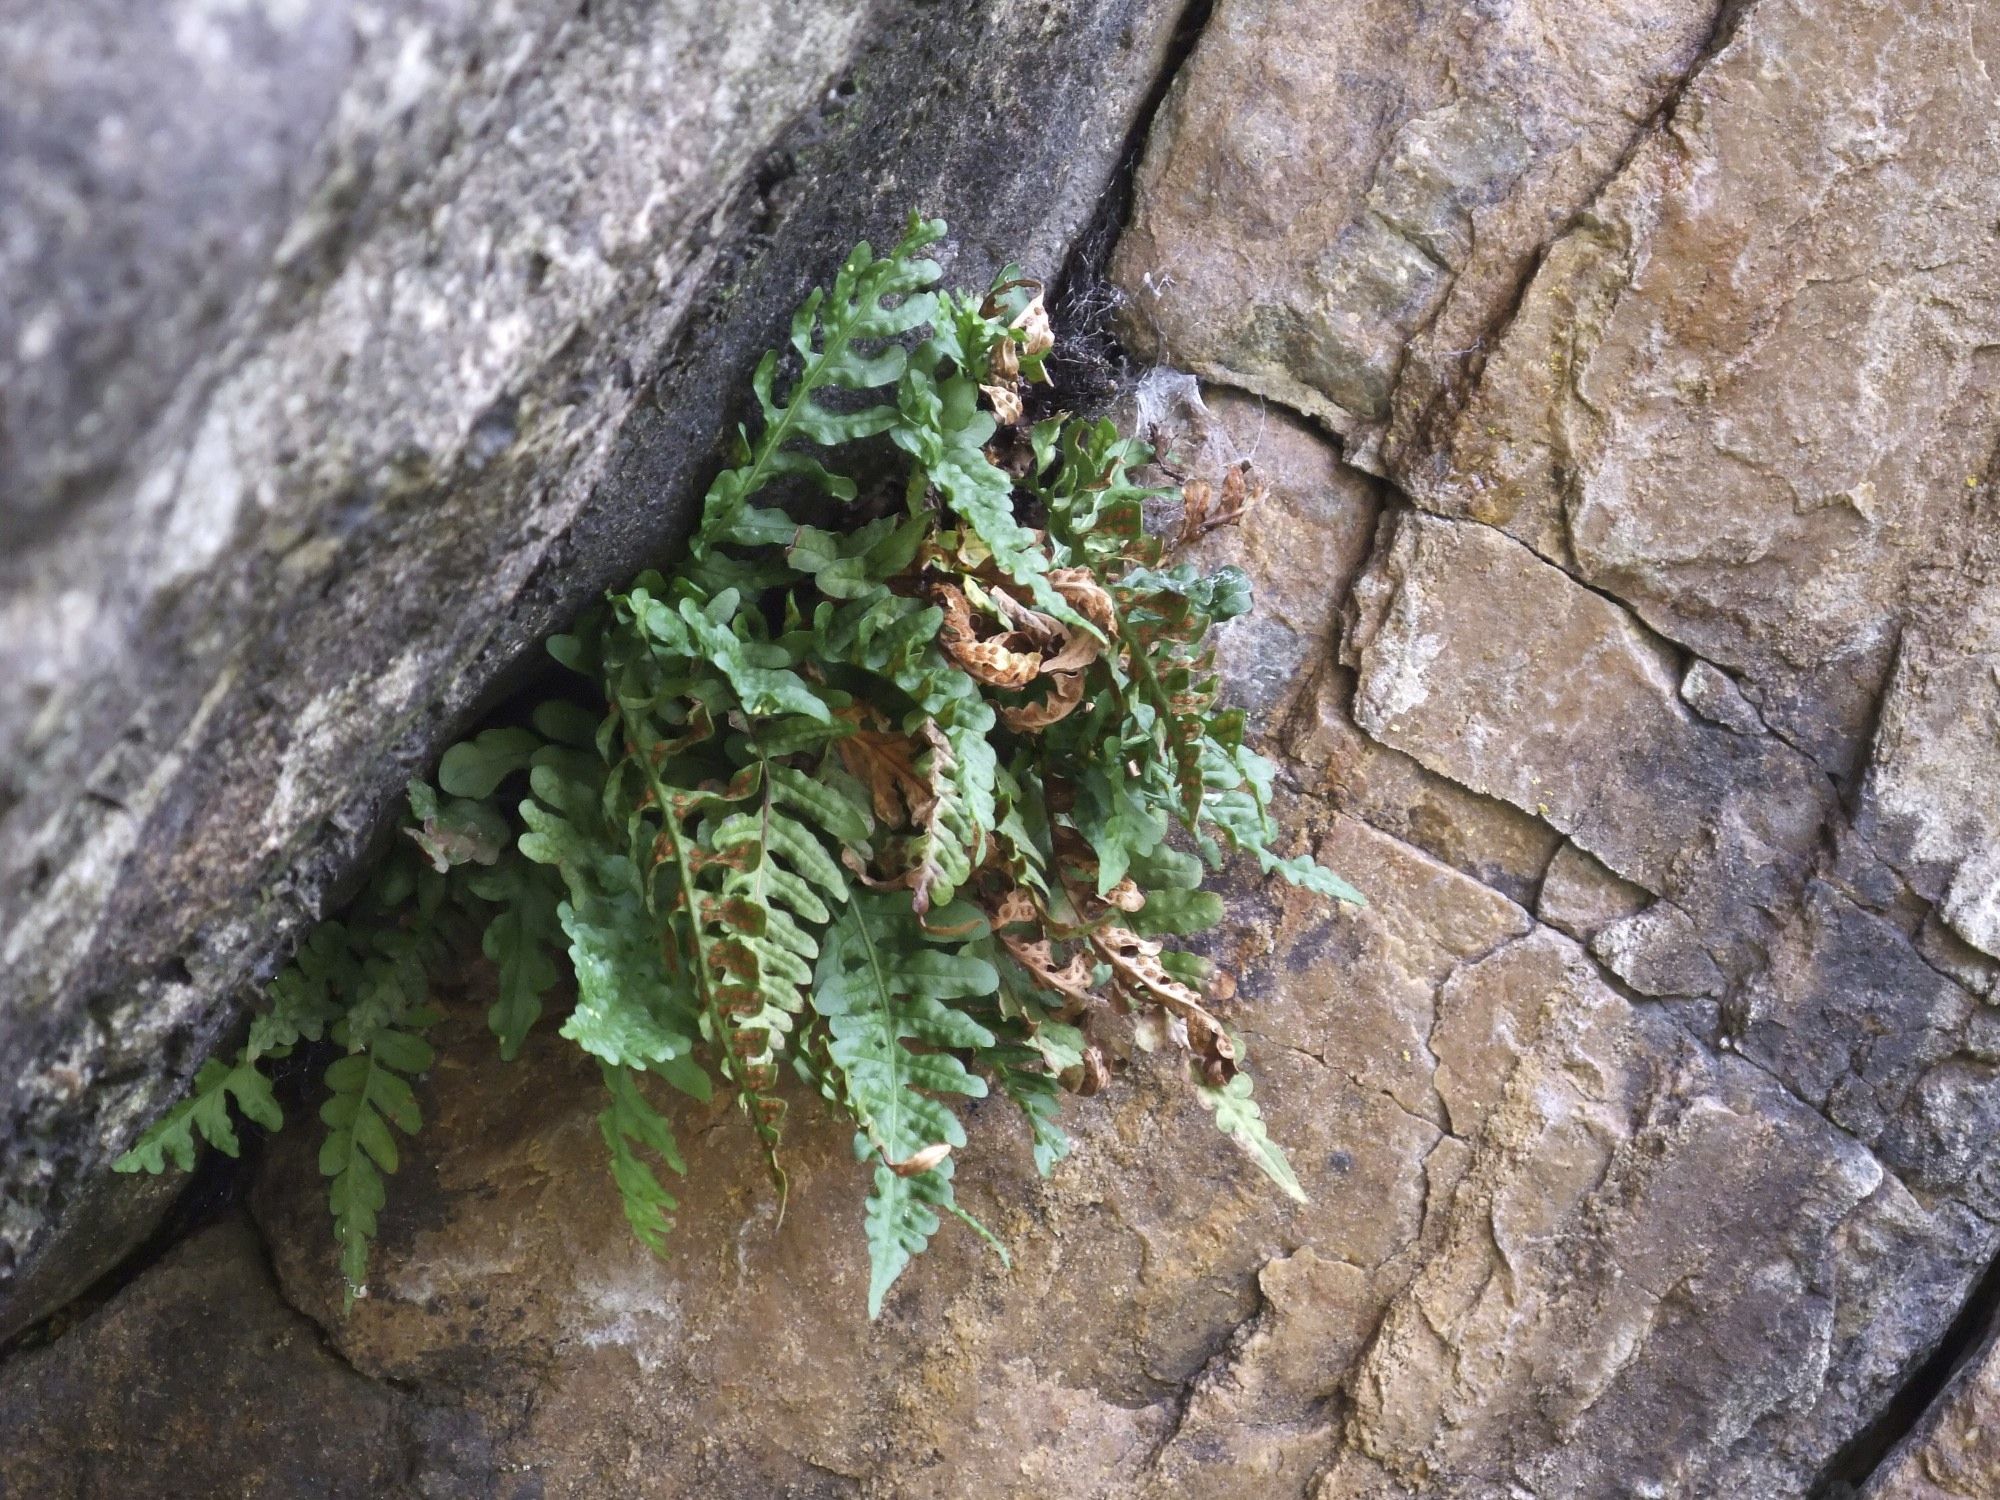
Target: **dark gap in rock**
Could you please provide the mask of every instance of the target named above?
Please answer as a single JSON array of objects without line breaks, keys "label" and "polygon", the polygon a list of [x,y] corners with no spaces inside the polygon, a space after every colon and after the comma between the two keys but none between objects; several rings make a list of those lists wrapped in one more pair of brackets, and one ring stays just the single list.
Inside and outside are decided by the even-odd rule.
[{"label": "dark gap in rock", "polygon": [[1038,390],[1028,415],[1036,419],[1058,410],[1089,411],[1102,409],[1115,397],[1130,362],[1111,325],[1120,300],[1107,275],[1110,257],[1129,217],[1136,189],[1136,178],[1159,110],[1211,18],[1214,0],[1189,0],[1176,24],[1165,59],[1124,142],[1116,169],[1091,218],[1080,227],[1072,247],[1048,287],[1046,302],[1058,339],[1047,365],[1052,384]]},{"label": "dark gap in rock", "polygon": [[1892,1394],[1882,1410],[1831,1457],[1808,1492],[1808,1500],[1853,1500],[1892,1451],[1917,1428],[1963,1367],[2000,1333],[2000,1255],[1983,1272],[1935,1349]]}]

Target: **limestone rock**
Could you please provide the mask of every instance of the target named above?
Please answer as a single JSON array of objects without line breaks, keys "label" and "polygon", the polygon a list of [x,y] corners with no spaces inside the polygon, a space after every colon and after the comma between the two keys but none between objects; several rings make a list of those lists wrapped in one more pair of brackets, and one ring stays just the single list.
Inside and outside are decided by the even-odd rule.
[{"label": "limestone rock", "polygon": [[2000,1486],[2000,1345],[1990,1336],[1951,1383],[1918,1431],[1882,1464],[1860,1495],[1860,1500],[1983,1500]]},{"label": "limestone rock", "polygon": [[[1905,634],[1875,734],[1859,826],[1961,938],[1989,956],[2000,958],[2000,572],[1995,572],[1983,593],[1957,590],[1958,607]],[[2000,556],[2000,537],[1988,536],[1983,550]]]},{"label": "limestone rock", "polygon": [[1538,919],[1587,944],[1601,931],[1626,918],[1636,916],[1652,899],[1643,888],[1620,878],[1574,844],[1565,842],[1549,863],[1540,886],[1535,910]]},{"label": "limestone rock", "polygon": [[1140,381],[1132,405],[1132,423],[1183,476],[1219,490],[1225,471],[1245,462],[1262,494],[1239,523],[1218,527],[1175,552],[1173,559],[1208,571],[1224,565],[1244,568],[1256,582],[1256,609],[1218,631],[1217,661],[1229,700],[1268,723],[1281,722],[1332,646],[1342,603],[1371,545],[1379,504],[1376,482],[1346,465],[1310,425],[1282,407],[1226,390],[1200,392],[1192,376],[1151,372]]},{"label": "limestone rock", "polygon": [[[1356,1405],[1343,1450],[1319,1490],[1320,1497],[1495,1494],[1508,1472],[1537,1494],[1572,1496],[1781,1493],[1732,1480],[1758,1426],[1817,1394],[1812,1361],[1772,1362],[1764,1350],[1822,1345],[1836,1324],[1835,1239],[1842,1222],[1882,1181],[1878,1163],[1752,1068],[1692,1047],[1658,1011],[1636,1010],[1604,987],[1569,941],[1543,932],[1458,972],[1440,993],[1437,1085],[1464,1150],[1426,1225],[1426,1262],[1390,1311],[1350,1384]],[[1671,1416],[1690,1387],[1703,1391],[1701,1432],[1676,1427]]]},{"label": "limestone rock", "polygon": [[1697,659],[1688,668],[1681,682],[1680,694],[1684,702],[1706,719],[1744,734],[1760,734],[1767,731],[1767,726],[1733,679],[1709,662]]},{"label": "limestone rock", "polygon": [[1833,803],[1823,779],[1806,759],[1769,736],[1745,737],[1697,717],[1682,703],[1671,653],[1631,615],[1491,527],[1404,512],[1385,519],[1385,535],[1354,593],[1354,620],[1341,649],[1357,674],[1354,719],[1362,730],[1478,793],[1499,797],[1541,818],[1621,877],[1671,899],[1693,922],[1674,928],[1688,943],[1698,942],[1724,974],[1751,972],[1759,960],[1769,908],[1799,886]]},{"label": "limestone rock", "polygon": [[1571,231],[1553,243],[1464,402],[1403,411],[1389,469],[1421,505],[1503,527],[1592,586],[1619,596],[1659,633],[1735,675],[1765,720],[1839,775],[1856,766],[1908,600],[1934,571],[1949,575],[1995,525],[1986,480],[1999,430],[1989,349],[2000,330],[2000,252],[1990,228],[2000,210],[2000,183],[1985,166],[1996,144],[1989,66],[2000,21],[1978,0],[1908,7],[1863,0],[1772,0],[1749,7],[1722,49]]},{"label": "limestone rock", "polygon": [[1695,997],[1719,995],[1725,987],[1725,979],[1713,959],[1702,948],[1699,930],[1687,913],[1670,901],[1662,901],[1602,928],[1590,942],[1590,951],[1606,967],[1642,995],[1658,997]]}]

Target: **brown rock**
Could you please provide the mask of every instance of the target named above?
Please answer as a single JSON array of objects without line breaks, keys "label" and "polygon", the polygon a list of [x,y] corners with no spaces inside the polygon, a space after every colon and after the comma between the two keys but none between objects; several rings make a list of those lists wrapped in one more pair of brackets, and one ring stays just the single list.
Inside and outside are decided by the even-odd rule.
[{"label": "brown rock", "polygon": [[1839,774],[1853,768],[1893,654],[1906,594],[1925,568],[1950,568],[1993,523],[1981,481],[2000,433],[1989,350],[2000,333],[2000,252],[1990,72],[1997,18],[1977,0],[1909,7],[1854,0],[1780,0],[1755,6],[1717,57],[1688,86],[1667,128],[1647,139],[1574,230],[1553,245],[1464,406],[1400,428],[1390,468],[1420,504],[1504,527],[1593,586],[1624,598],[1653,629],[1736,675],[1765,720]]},{"label": "brown rock", "polygon": [[1113,271],[1129,300],[1129,336],[1157,358],[1278,399],[1349,436],[1366,467],[1404,382],[1425,401],[1504,310],[1543,241],[1582,208],[1695,58],[1711,28],[1714,7],[1698,0],[1574,7],[1543,0],[1497,7],[1293,6],[1274,0],[1222,0],[1150,138],[1131,227],[1120,245]]},{"label": "brown rock", "polygon": [[1990,1336],[1940,1395],[1915,1432],[1880,1465],[1860,1494],[1860,1500],[1986,1500],[2000,1491],[2000,1342]]},{"label": "brown rock", "polygon": [[1657,997],[1697,997],[1719,995],[1725,987],[1725,979],[1711,957],[1702,948],[1700,931],[1687,913],[1670,901],[1659,901],[1643,911],[1617,921],[1600,930],[1589,944],[1590,951],[1604,966],[1642,995]]},{"label": "brown rock", "polygon": [[[1882,1180],[1875,1161],[1755,1070],[1692,1046],[1659,1011],[1636,1010],[1600,984],[1581,952],[1564,939],[1538,932],[1461,971],[1443,988],[1436,1031],[1437,1086],[1466,1150],[1462,1169],[1430,1210],[1423,1267],[1396,1301],[1348,1386],[1355,1402],[1343,1449],[1317,1493],[1324,1499],[1395,1494],[1506,1494],[1509,1479],[1538,1494],[1572,1496],[1787,1493],[1741,1482],[1743,1436],[1818,1392],[1815,1372],[1771,1353],[1825,1339],[1837,1314],[1831,1274],[1841,1224]],[[1676,1421],[1689,1389],[1702,1391],[1700,1423]]]},{"label": "brown rock", "polygon": [[425,1472],[424,1495],[522,1497],[541,1492],[495,1470],[486,1436],[475,1422],[355,1373],[327,1350],[316,1326],[281,1301],[253,1229],[238,1217],[195,1234],[54,1344],[22,1354],[0,1370],[0,1495],[94,1500],[146,1496],[334,1497],[351,1500],[416,1494],[411,1470]]},{"label": "brown rock", "polygon": [[1642,910],[1653,899],[1646,890],[1612,873],[1592,856],[1566,841],[1551,861],[1542,880],[1535,909],[1538,919],[1585,943],[1603,929]]},{"label": "brown rock", "polygon": [[2000,573],[1994,585],[1968,599],[1961,590],[1958,609],[1905,633],[1876,731],[1858,827],[1924,898],[1938,904],[1938,916],[1961,938],[1990,957],[2000,958]]},{"label": "brown rock", "polygon": [[1261,890],[1245,890],[1222,946],[1243,974],[1240,1010],[1266,1112],[1313,1198],[1298,1210],[1266,1190],[1188,1097],[1175,1071],[1135,1053],[1118,1088],[1070,1113],[1079,1151],[1043,1184],[1002,1104],[980,1105],[959,1177],[965,1203],[1009,1240],[1016,1264],[1007,1272],[967,1234],[946,1232],[898,1288],[880,1325],[866,1322],[860,1202],[865,1183],[841,1132],[797,1098],[787,1157],[794,1191],[782,1226],[735,1108],[681,1103],[673,1113],[690,1169],[670,1255],[655,1261],[631,1240],[603,1166],[595,1072],[544,1032],[515,1066],[501,1063],[476,1020],[449,1023],[424,1102],[427,1122],[393,1181],[368,1295],[343,1315],[309,1127],[275,1138],[256,1199],[283,1285],[352,1363],[508,1425],[502,1458],[531,1466],[553,1495],[604,1488],[645,1496],[804,1493],[842,1473],[902,1496],[1298,1495],[1335,1440],[1320,1409],[1409,1270],[1430,1191],[1423,1172],[1444,1125],[1428,1043],[1439,985],[1456,969],[1531,929],[1528,914],[1490,889],[1359,823],[1338,819],[1319,853],[1377,895],[1358,917]]},{"label": "brown rock", "polygon": [[1362,733],[1351,720],[1354,674],[1345,667],[1325,662],[1307,685],[1277,740],[1330,808],[1346,813],[1415,847],[1523,905],[1531,903],[1562,838],[1538,817],[1499,799],[1478,794],[1430,770],[1415,759]]},{"label": "brown rock", "polygon": [[[1693,922],[1650,934],[1697,939],[1725,974],[1751,972],[1759,964],[1766,909],[1797,888],[1833,804],[1827,785],[1811,763],[1770,736],[1743,736],[1693,715],[1679,697],[1680,674],[1668,648],[1623,610],[1491,527],[1401,512],[1385,521],[1385,537],[1355,591],[1354,620],[1342,648],[1357,673],[1354,715],[1358,727],[1477,792],[1504,799],[1546,821],[1621,877],[1671,898]],[[1666,961],[1656,946],[1648,964]]]},{"label": "brown rock", "polygon": [[1224,389],[1201,390],[1192,377],[1157,370],[1140,381],[1132,404],[1135,426],[1187,477],[1219,488],[1224,470],[1246,461],[1264,494],[1238,523],[1217,527],[1174,553],[1170,561],[1192,563],[1206,572],[1225,565],[1243,568],[1255,581],[1255,611],[1218,631],[1217,658],[1229,700],[1268,722],[1279,722],[1333,650],[1340,608],[1371,544],[1379,506],[1379,482],[1342,463],[1333,444],[1287,409]]}]

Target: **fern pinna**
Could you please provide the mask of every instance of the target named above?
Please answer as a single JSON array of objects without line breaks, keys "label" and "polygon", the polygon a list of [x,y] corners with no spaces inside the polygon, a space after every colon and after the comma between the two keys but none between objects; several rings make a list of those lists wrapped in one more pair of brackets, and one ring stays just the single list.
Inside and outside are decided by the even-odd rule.
[{"label": "fern pinna", "polygon": [[1234,985],[1178,940],[1221,920],[1203,873],[1240,850],[1270,873],[1331,898],[1360,898],[1313,859],[1277,855],[1269,765],[1245,744],[1242,715],[1218,709],[1210,630],[1251,607],[1245,578],[1168,562],[1179,542],[1240,516],[1256,491],[1247,469],[1184,491],[1176,534],[1149,532],[1142,511],[1170,494],[1134,480],[1151,453],[1108,421],[1023,415],[1053,344],[1038,286],[1009,272],[982,296],[937,289],[940,223],[917,220],[885,258],[862,246],[793,319],[788,352],[765,356],[751,382],[760,420],[711,487],[686,556],[671,576],[649,571],[549,644],[578,690],[447,751],[435,786],[412,784],[409,838],[352,912],[308,938],[234,1062],[214,1061],[119,1165],[155,1171],[192,1161],[194,1134],[235,1152],[229,1105],[275,1129],[280,1117],[259,1062],[321,1037],[334,1044],[322,1161],[350,1294],[358,1294],[398,1137],[420,1124],[410,1078],[429,1065],[427,972],[462,926],[499,970],[490,1023],[506,1056],[517,1053],[565,967],[576,991],[560,1034],[599,1061],[609,1098],[600,1123],[630,1224],[646,1245],[663,1248],[678,1203],[662,1182],[685,1167],[649,1078],[701,1099],[720,1086],[739,1102],[781,1196],[786,1067],[856,1127],[856,1156],[869,1165],[870,1314],[947,1215],[977,1225],[954,1200],[954,1154],[967,1143],[954,1103],[998,1091],[1021,1111],[1043,1173],[1067,1154],[1059,1098],[1105,1086],[1107,1028],[1122,1016],[1186,1050],[1190,1082],[1227,1135],[1285,1192],[1301,1192],[1252,1095],[1239,1038],[1218,1012]]}]

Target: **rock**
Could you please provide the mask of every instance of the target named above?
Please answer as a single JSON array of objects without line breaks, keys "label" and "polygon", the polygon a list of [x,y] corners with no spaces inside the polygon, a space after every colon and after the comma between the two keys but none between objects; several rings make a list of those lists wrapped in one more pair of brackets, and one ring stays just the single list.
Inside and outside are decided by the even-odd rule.
[{"label": "rock", "polygon": [[1210,571],[1223,565],[1244,568],[1257,582],[1255,611],[1218,631],[1217,662],[1229,701],[1267,722],[1282,722],[1332,644],[1342,603],[1369,549],[1379,507],[1376,482],[1344,464],[1310,426],[1283,408],[1225,390],[1202,392],[1192,377],[1154,372],[1140,379],[1132,404],[1132,422],[1185,477],[1220,488],[1225,470],[1245,462],[1266,493],[1237,524],[1218,527],[1175,553],[1173,559]]},{"label": "rock", "polygon": [[1726,981],[1712,958],[1702,949],[1700,932],[1688,914],[1670,901],[1662,901],[1600,929],[1589,944],[1590,951],[1604,966],[1642,995],[1657,997],[1701,997],[1722,994]]},{"label": "rock", "polygon": [[[1661,1012],[1634,1009],[1603,986],[1574,945],[1544,931],[1457,972],[1440,993],[1436,1081],[1461,1147],[1451,1182],[1433,1197],[1423,1267],[1392,1307],[1348,1386],[1355,1404],[1342,1449],[1317,1492],[1321,1497],[1504,1493],[1507,1478],[1540,1495],[1784,1494],[1732,1481],[1753,1433],[1817,1393],[1811,1363],[1773,1360],[1771,1350],[1822,1345],[1835,1327],[1834,1269],[1840,1225],[1882,1180],[1874,1159],[1752,1068],[1693,1047]],[[1675,1423],[1689,1387],[1702,1390],[1699,1431]]]},{"label": "rock", "polygon": [[[530,1497],[543,1491],[496,1470],[486,1432],[458,1411],[431,1404],[357,1374],[327,1350],[316,1327],[280,1300],[253,1229],[235,1217],[194,1235],[55,1344],[21,1354],[0,1370],[0,1493],[22,1496],[108,1497],[187,1495],[364,1497],[396,1495]],[[425,1474],[421,1492],[409,1482],[413,1467]]]},{"label": "rock", "polygon": [[1949,1384],[1917,1430],[1880,1466],[1860,1493],[1860,1500],[1985,1500],[2000,1482],[2000,1346],[1990,1334],[1968,1363]]},{"label": "rock", "polygon": [[1769,968],[1752,986],[1741,1050],[1858,1139],[1881,1150],[1885,1160],[1919,1192],[1965,1194],[1982,1213],[2000,1210],[1987,1177],[1983,1124],[2000,1103],[2000,1071],[1962,1057],[1979,1002],[1928,964],[1900,932],[1820,881],[1805,892],[1798,920],[1787,924]]},{"label": "rock", "polygon": [[307,919],[339,900],[399,790],[577,607],[675,542],[758,353],[778,341],[791,308],[864,234],[882,240],[916,207],[954,221],[953,275],[976,283],[1011,258],[1050,273],[1096,214],[1180,17],[1167,0],[1070,0],[946,11],[898,0],[794,0],[779,7],[380,0],[333,7],[169,5],[133,26],[97,0],[59,24],[0,23],[0,276],[9,288],[0,377],[11,393],[0,438],[0,493],[10,545],[0,563],[0,1324],[41,1312],[10,1289],[78,1232],[82,1187],[176,1094]]},{"label": "rock", "polygon": [[1799,887],[1833,804],[1827,786],[1811,763],[1773,738],[1741,736],[1693,715],[1679,699],[1679,674],[1666,648],[1629,614],[1491,527],[1404,512],[1387,517],[1383,539],[1356,589],[1342,654],[1357,673],[1353,718],[1362,730],[1476,792],[1501,798],[1545,821],[1620,877],[1670,898],[1692,921],[1670,930],[1706,952],[1724,975],[1752,973],[1760,961],[1769,908]]},{"label": "rock", "polygon": [[[1319,852],[1380,897],[1356,920],[1296,898],[1244,891],[1222,949],[1241,972],[1261,1100],[1313,1198],[1289,1207],[1220,1139],[1173,1069],[1135,1052],[1110,1096],[1068,1114],[1079,1150],[1046,1184],[1035,1179],[1020,1130],[997,1103],[977,1107],[959,1179],[965,1203],[1008,1240],[1015,1266],[1007,1272],[968,1234],[945,1233],[898,1287],[879,1326],[866,1322],[860,1208],[865,1182],[842,1132],[796,1098],[787,1159],[793,1193],[782,1226],[734,1106],[677,1103],[672,1113],[689,1167],[670,1256],[656,1261],[632,1241],[604,1166],[594,1068],[544,1030],[515,1065],[497,1060],[475,992],[441,1036],[440,1062],[423,1088],[426,1122],[393,1181],[367,1297],[343,1314],[310,1126],[274,1138],[254,1200],[284,1287],[358,1370],[467,1409],[501,1432],[501,1461],[529,1464],[553,1494],[592,1484],[653,1495],[806,1492],[840,1473],[900,1495],[1256,1494],[1257,1474],[1285,1474],[1297,1494],[1334,1437],[1312,1414],[1404,1278],[1427,1208],[1421,1164],[1442,1133],[1427,1044],[1437,986],[1457,968],[1533,927],[1521,908],[1397,841],[1343,818]],[[1257,1395],[1235,1394],[1254,1366]]]},{"label": "rock", "polygon": [[[1171,367],[1144,375],[1129,404],[1199,474],[1252,454],[1271,486],[1264,509],[1190,551],[1248,569],[1267,607],[1219,648],[1254,734],[1276,757],[1288,851],[1312,851],[1370,898],[1340,913],[1235,871],[1211,954],[1234,974],[1260,1102],[1311,1198],[1282,1201],[1220,1140],[1168,1061],[1115,1038],[1115,1084],[1071,1118],[1078,1152],[1044,1183],[999,1102],[976,1107],[961,1193],[1012,1247],[1012,1270],[951,1229],[866,1322],[858,1172],[842,1136],[795,1098],[783,1223],[730,1105],[674,1107],[690,1170],[668,1259],[633,1245],[604,1172],[593,1073],[547,1033],[503,1066],[478,1022],[491,980],[474,968],[389,1201],[367,1298],[343,1311],[307,1118],[267,1148],[252,1201],[282,1289],[363,1383],[295,1403],[300,1453],[344,1421],[402,1443],[404,1484],[642,1495],[1435,1500],[1814,1495],[1908,1422],[2000,1255],[2000,1006],[1994,1005],[1996,588],[1992,72],[2000,31],[1972,1],[1762,0],[1747,6],[1292,7],[1220,0],[1149,136],[1131,230],[1114,256],[1136,338]],[[505,313],[551,298],[571,342],[493,352],[484,312],[422,335],[343,312],[360,348],[468,372],[411,406],[430,459],[325,417],[372,401],[300,366],[300,455],[268,486],[281,564],[183,580],[161,618],[194,686],[121,739],[136,689],[106,685],[102,721],[64,716],[59,619],[88,642],[108,593],[37,595],[30,676],[0,673],[0,735],[53,726],[9,822],[50,853],[50,892],[119,889],[112,907],[1,906],[48,1023],[1,1039],[0,1242],[38,1244],[109,1142],[224,1025],[236,981],[338,883],[388,788],[546,622],[668,541],[749,353],[846,240],[949,172],[960,268],[1099,246],[1117,202],[1098,203],[1179,21],[1150,4],[943,8],[877,3],[786,12],[831,49],[811,57],[765,27],[737,40],[765,84],[686,176],[641,151],[574,191],[607,210],[585,224],[527,176],[498,221],[474,211],[569,136],[544,108],[602,121],[697,72],[691,100],[738,85],[699,23],[601,6],[522,37],[499,145],[451,146],[492,77],[425,92],[406,164],[370,94],[335,109],[330,139],[376,143],[356,207],[280,150],[236,187],[304,192],[308,272],[248,289],[186,373],[141,350],[91,427],[92,385],[38,387],[27,469],[51,486],[17,570],[69,526],[115,563],[142,480],[177,458],[223,473],[208,421],[268,446],[242,382],[313,350],[351,276],[424,302],[491,232],[496,265],[463,284]],[[1965,1377],[1879,1477],[1983,1491]],[[213,1263],[265,1296],[239,1245],[211,1238],[140,1274],[115,1307],[145,1306]],[[88,1324],[0,1370],[43,1372],[109,1359]],[[180,330],[182,276],[133,281],[129,306]],[[238,682],[197,624],[286,665]],[[497,22],[480,16],[407,45],[435,62]],[[72,1384],[38,1424],[73,1432],[89,1397]],[[643,255],[629,248],[644,186],[665,195]],[[69,813],[43,790],[44,764],[76,771]],[[75,1472],[38,1436],[36,1485]],[[507,271],[547,230],[564,251]],[[320,1390],[321,1365],[268,1381]],[[109,497],[64,510],[63,483]],[[131,1439],[93,1417],[121,1465]]]},{"label": "rock", "polygon": [[1574,844],[1565,842],[1551,861],[1542,880],[1535,907],[1537,918],[1586,944],[1601,931],[1645,909],[1652,897],[1642,888],[1619,877]]},{"label": "rock", "polygon": [[1544,241],[1580,211],[1672,93],[1708,38],[1717,9],[1703,0],[1592,7],[1586,19],[1550,0],[1505,5],[1419,9],[1388,3],[1300,8],[1273,0],[1221,0],[1149,140],[1131,225],[1113,267],[1128,300],[1127,336],[1153,357],[1277,399],[1347,435],[1356,460],[1368,468],[1395,408],[1427,403],[1502,315]]},{"label": "rock", "polygon": [[[1938,905],[1938,916],[1961,938],[1990,957],[2000,957],[2000,728],[2000,585],[1966,599],[1934,626],[1906,631],[1876,730],[1857,826],[1925,899]],[[2000,551],[2000,541],[1990,541],[1986,551]]]},{"label": "rock", "polygon": [[44,1255],[33,1262],[11,1292],[0,1320],[0,1348],[48,1311],[66,1307],[138,1250],[188,1184],[177,1174],[158,1177],[103,1173],[84,1185],[71,1210],[73,1229],[64,1239],[62,1255]]},{"label": "rock", "polygon": [[1858,0],[1773,0],[1753,6],[1675,104],[1667,127],[1648,136],[1573,228],[1552,243],[1464,400],[1402,408],[1387,467],[1420,506],[1502,527],[1631,607],[1653,630],[1736,677],[1764,720],[1838,776],[1856,768],[1909,601],[1956,568],[1995,527],[1987,475],[2000,431],[1989,356],[2000,314],[1989,292],[2000,272],[2000,183],[1986,167],[1995,143],[1989,71],[1996,19],[1978,0],[1909,8]]},{"label": "rock", "polygon": [[1680,685],[1680,696],[1694,711],[1710,721],[1743,734],[1767,733],[1763,720],[1732,678],[1708,662],[1697,659],[1689,665]]},{"label": "rock", "polygon": [[1279,734],[1279,744],[1329,806],[1387,832],[1524,905],[1531,904],[1562,838],[1547,823],[1496,798],[1483,796],[1427,769],[1419,761],[1360,732],[1352,721],[1353,673],[1330,660],[1322,660],[1303,685],[1292,715]]}]

